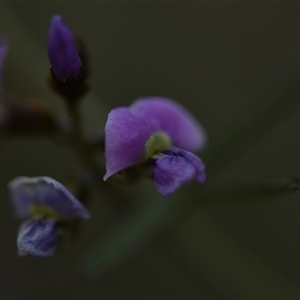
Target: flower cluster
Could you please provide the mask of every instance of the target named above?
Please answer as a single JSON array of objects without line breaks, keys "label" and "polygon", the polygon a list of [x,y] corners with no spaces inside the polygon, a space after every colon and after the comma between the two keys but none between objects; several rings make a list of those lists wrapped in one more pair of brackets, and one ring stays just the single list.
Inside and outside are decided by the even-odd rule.
[{"label": "flower cluster", "polygon": [[[154,182],[159,193],[164,196],[171,195],[180,187],[195,179],[201,184],[205,183],[206,179],[205,167],[201,159],[192,152],[202,151],[207,144],[207,137],[205,131],[198,121],[184,108],[178,103],[170,99],[159,97],[149,97],[138,99],[128,107],[119,107],[114,109],[109,113],[105,128],[105,135],[101,138],[103,148],[99,155],[104,151],[106,162],[106,174],[100,173],[99,160],[93,160],[94,152],[89,150],[95,145],[82,135],[78,101],[88,90],[86,80],[88,72],[85,55],[78,45],[77,40],[59,15],[52,17],[48,40],[48,53],[51,66],[50,72],[51,76],[50,87],[64,99],[72,123],[69,131],[64,132],[65,141],[74,147],[84,163],[81,175],[89,171],[98,176],[86,176],[91,181],[85,187],[91,188],[94,182],[103,177],[104,182],[113,175],[122,175],[126,177],[132,171],[140,177],[145,176],[150,177]],[[24,220],[18,232],[17,245],[21,255],[27,254],[38,257],[47,257],[53,255],[61,233],[68,222],[78,218],[87,219],[91,217],[82,202],[82,197],[76,198],[64,185],[49,177],[42,176],[33,178],[19,177],[11,181],[8,185],[16,217]],[[41,105],[30,102],[17,101],[1,93],[2,113],[0,120],[0,133],[16,133],[49,132],[53,133],[54,139],[58,135],[62,138],[62,128],[58,126],[55,116]],[[8,49],[4,41],[0,46],[0,72]]]}]

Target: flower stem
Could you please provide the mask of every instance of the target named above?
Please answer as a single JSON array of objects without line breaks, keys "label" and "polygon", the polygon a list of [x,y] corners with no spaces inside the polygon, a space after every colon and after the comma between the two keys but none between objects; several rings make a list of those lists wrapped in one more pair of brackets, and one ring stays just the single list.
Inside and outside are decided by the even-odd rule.
[{"label": "flower stem", "polygon": [[89,168],[93,168],[97,165],[93,158],[84,137],[82,129],[82,125],[80,112],[79,107],[79,102],[77,101],[70,101],[69,98],[66,102],[66,105],[68,113],[71,119],[72,125],[72,140],[74,147],[75,150],[79,158],[82,162],[84,166],[85,167]]}]

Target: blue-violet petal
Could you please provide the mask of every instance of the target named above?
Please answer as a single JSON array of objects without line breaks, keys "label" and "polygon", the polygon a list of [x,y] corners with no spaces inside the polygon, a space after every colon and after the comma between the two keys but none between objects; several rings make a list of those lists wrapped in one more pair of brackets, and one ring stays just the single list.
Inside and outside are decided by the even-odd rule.
[{"label": "blue-violet petal", "polygon": [[22,223],[18,233],[17,244],[19,251],[19,255],[31,255],[37,257],[48,257],[54,254],[57,243],[58,238],[57,231],[57,225],[55,221],[47,219],[30,219]]},{"label": "blue-violet petal", "polygon": [[177,190],[180,186],[188,183],[193,180],[195,174],[195,170],[193,166],[184,158],[180,156],[173,156],[163,156],[157,159],[154,172],[154,181],[160,194],[167,196],[171,194]]},{"label": "blue-violet petal", "polygon": [[201,159],[199,157],[188,151],[182,150],[180,148],[179,153],[180,155],[185,158],[188,162],[192,164],[195,170],[195,175],[198,182],[202,184],[205,183],[206,179],[205,166]]},{"label": "blue-violet petal", "polygon": [[32,210],[33,206],[43,206],[48,207],[55,211],[62,219],[66,219],[83,218],[88,219],[90,216],[86,208],[82,205],[80,201],[76,199],[66,187],[52,178],[44,176],[39,177],[18,177],[9,182],[8,186],[10,191],[12,201],[15,211],[16,216],[20,218],[32,217]]},{"label": "blue-violet petal", "polygon": [[176,189],[185,184],[190,182],[195,176],[199,183],[203,184],[206,180],[205,167],[201,159],[192,153],[190,152],[173,147],[162,152],[163,156],[157,158],[156,160],[154,172],[154,180],[156,184],[158,190],[162,195],[166,196],[172,194]]}]

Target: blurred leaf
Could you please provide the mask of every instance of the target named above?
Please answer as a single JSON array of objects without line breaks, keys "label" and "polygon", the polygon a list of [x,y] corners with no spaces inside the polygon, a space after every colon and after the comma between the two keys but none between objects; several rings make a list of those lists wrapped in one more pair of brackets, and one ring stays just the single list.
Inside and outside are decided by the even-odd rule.
[{"label": "blurred leaf", "polygon": [[[156,233],[158,228],[162,229],[162,225],[167,225],[173,220],[177,213],[184,213],[181,197],[164,199],[157,197],[150,202],[143,203],[128,215],[114,219],[106,234],[102,239],[101,243],[85,256],[81,265],[81,270],[85,276],[94,277],[102,276],[107,273],[117,268],[131,256],[135,254],[143,245],[148,240]],[[295,185],[293,181],[289,182],[285,181],[259,183],[243,178],[238,181],[230,179],[214,192],[202,192],[202,196],[205,202],[208,197],[210,204],[239,201],[257,201],[274,199],[274,197],[282,196],[299,189],[299,185]],[[188,205],[188,199],[184,197],[185,207]]]},{"label": "blurred leaf", "polygon": [[119,216],[117,220],[112,221],[113,225],[109,229],[99,245],[96,248],[86,255],[82,262],[82,270],[84,275],[92,276],[96,276],[102,275],[116,268],[130,256],[138,250],[140,246],[154,234],[155,234],[157,228],[166,220],[164,217],[173,206],[175,202],[171,200],[170,202],[166,201],[160,197],[158,197],[151,202],[144,203],[129,215],[123,217],[123,219]]}]

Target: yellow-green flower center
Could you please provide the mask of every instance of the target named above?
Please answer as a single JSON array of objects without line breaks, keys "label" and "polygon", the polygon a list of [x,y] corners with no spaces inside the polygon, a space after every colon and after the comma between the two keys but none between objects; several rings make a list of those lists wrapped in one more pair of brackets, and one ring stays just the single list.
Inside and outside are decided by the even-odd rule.
[{"label": "yellow-green flower center", "polygon": [[56,220],[60,219],[60,217],[58,213],[53,209],[49,207],[42,205],[31,205],[30,210],[33,216],[35,217],[39,217],[43,218],[44,217],[49,219]]},{"label": "yellow-green flower center", "polygon": [[161,152],[171,147],[172,145],[170,137],[165,133],[163,132],[156,132],[147,140],[146,145],[146,159],[148,159],[158,155],[160,155]]}]

